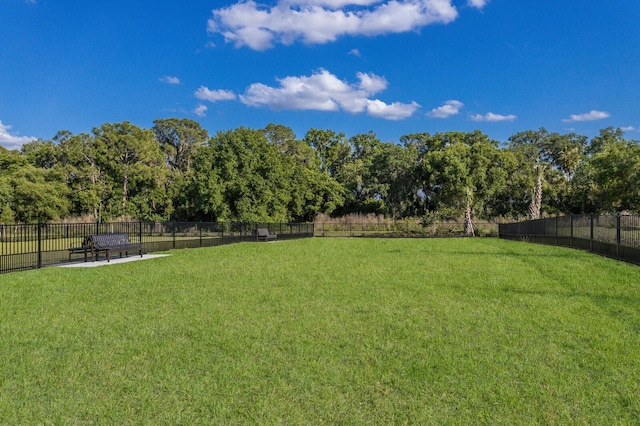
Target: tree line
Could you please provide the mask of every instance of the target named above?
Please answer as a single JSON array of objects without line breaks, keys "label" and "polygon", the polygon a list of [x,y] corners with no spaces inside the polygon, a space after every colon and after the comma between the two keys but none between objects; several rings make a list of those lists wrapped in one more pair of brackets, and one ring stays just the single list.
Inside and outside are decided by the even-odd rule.
[{"label": "tree line", "polygon": [[0,223],[23,223],[86,216],[105,222],[122,216],[151,221],[311,221],[319,213],[336,216],[354,213],[385,215],[397,219],[415,217],[425,220],[464,219],[469,227],[476,218],[486,220],[498,217],[531,218],[556,214],[625,211],[640,212],[640,143],[625,139],[622,129],[607,128],[591,139],[574,133],[552,133],[543,128],[514,134],[503,145],[481,132],[416,133],[402,136],[398,142],[381,142],[373,132],[348,137],[329,129],[310,129],[301,140],[285,125],[269,124],[263,129],[239,128],[210,135],[193,119],[157,119],[150,130],[125,122],[104,124],[88,133],[59,132],[50,140],[37,140],[23,145],[20,151],[0,148]]}]

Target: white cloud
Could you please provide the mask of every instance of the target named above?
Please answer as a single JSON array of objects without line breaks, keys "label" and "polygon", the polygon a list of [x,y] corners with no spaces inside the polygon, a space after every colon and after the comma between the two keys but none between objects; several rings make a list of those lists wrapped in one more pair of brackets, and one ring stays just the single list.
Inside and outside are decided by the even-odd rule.
[{"label": "white cloud", "polygon": [[576,114],[570,115],[569,119],[563,119],[562,122],[574,122],[591,121],[598,120],[610,117],[610,114],[604,111],[591,110],[590,112],[582,114]]},{"label": "white cloud", "polygon": [[349,55],[351,55],[355,56],[359,58],[362,58],[361,52],[357,49],[352,49],[349,53]]},{"label": "white cloud", "polygon": [[468,5],[476,8],[481,9],[490,1],[488,0],[468,0]]},{"label": "white cloud", "polygon": [[374,94],[385,90],[388,86],[387,80],[383,77],[378,76],[374,74],[359,73],[356,74],[360,82],[358,86],[363,90],[368,93]]},{"label": "white cloud", "polygon": [[179,78],[178,77],[170,76],[164,76],[159,79],[159,81],[160,81],[167,84],[175,85],[179,85],[181,82]]},{"label": "white cloud", "polygon": [[517,119],[517,116],[513,115],[507,115],[495,114],[491,112],[484,115],[478,114],[473,114],[468,116],[472,121],[481,122],[494,122],[513,121]]},{"label": "white cloud", "polygon": [[376,99],[370,99],[371,96],[386,89],[389,85],[385,78],[373,74],[357,73],[358,83],[351,84],[341,80],[327,70],[322,69],[310,76],[290,76],[278,80],[279,86],[273,87],[260,83],[255,83],[248,87],[240,99],[245,105],[257,107],[265,106],[275,110],[291,110],[346,111],[350,113],[366,113],[372,116],[392,120],[398,120],[411,116],[420,106],[414,102],[407,104],[397,102],[388,104]]},{"label": "white cloud", "polygon": [[213,10],[212,18],[208,22],[208,32],[222,34],[228,42],[232,42],[238,47],[247,46],[255,50],[265,50],[273,47],[275,43],[291,44],[299,40],[312,44],[320,44],[330,42],[343,35],[360,35],[371,36],[412,31],[434,23],[449,23],[457,19],[458,13],[450,0],[281,0],[274,6],[259,5],[253,0],[239,2],[228,7]]},{"label": "white cloud", "polygon": [[621,130],[625,132],[629,132],[640,131],[640,128],[637,128],[633,126],[625,126],[627,127],[622,127]]},{"label": "white cloud", "polygon": [[379,100],[369,100],[367,104],[367,111],[368,115],[389,120],[401,120],[410,117],[416,110],[420,108],[420,105],[415,102],[411,102],[410,104],[406,104],[395,102],[391,104],[387,104]]},{"label": "white cloud", "polygon": [[207,106],[203,104],[199,104],[193,111],[194,114],[199,117],[204,117],[206,116],[206,112],[208,109],[208,107]]},{"label": "white cloud", "polygon": [[428,113],[427,112],[427,116],[431,118],[447,118],[454,115],[458,114],[460,110],[464,105],[462,102],[455,100],[450,100],[445,102],[442,106],[435,108]]},{"label": "white cloud", "polygon": [[232,91],[226,90],[211,90],[205,86],[201,86],[194,94],[198,99],[213,102],[229,100],[236,100],[236,95]]},{"label": "white cloud", "polygon": [[332,9],[337,9],[348,6],[367,6],[382,2],[379,0],[296,0],[292,0],[290,1],[283,1],[280,3],[286,4],[302,6],[302,5],[311,6],[325,6]]},{"label": "white cloud", "polygon": [[23,144],[36,140],[36,138],[34,137],[18,136],[9,132],[12,126],[8,125],[4,125],[0,119],[0,145],[8,149],[13,150],[19,150]]}]

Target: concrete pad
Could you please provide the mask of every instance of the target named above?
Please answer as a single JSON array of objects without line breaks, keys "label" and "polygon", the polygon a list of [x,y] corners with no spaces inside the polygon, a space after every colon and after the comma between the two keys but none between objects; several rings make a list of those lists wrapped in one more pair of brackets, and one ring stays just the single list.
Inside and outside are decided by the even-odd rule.
[{"label": "concrete pad", "polygon": [[110,262],[107,262],[106,258],[102,257],[98,261],[90,262],[92,261],[85,262],[83,261],[71,263],[67,263],[58,265],[59,267],[76,268],[86,268],[104,266],[150,259],[170,256],[170,254],[145,254],[141,257],[138,255],[131,255],[128,257],[113,257]]}]

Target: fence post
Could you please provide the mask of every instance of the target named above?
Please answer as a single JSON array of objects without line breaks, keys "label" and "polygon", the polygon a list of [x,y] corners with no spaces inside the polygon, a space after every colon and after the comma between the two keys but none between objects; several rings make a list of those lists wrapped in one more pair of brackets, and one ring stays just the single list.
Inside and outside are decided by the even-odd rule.
[{"label": "fence post", "polygon": [[37,230],[37,235],[38,243],[37,241],[38,262],[37,266],[38,268],[42,268],[42,233],[41,228],[42,230],[42,223],[38,221]]},{"label": "fence post", "polygon": [[594,230],[594,213],[591,213],[590,216],[590,236],[589,249],[592,253],[593,252],[593,248]]},{"label": "fence post", "polygon": [[616,214],[616,258],[620,260],[620,255],[621,233],[621,213],[619,212],[617,213]]},{"label": "fence post", "polygon": [[196,225],[198,229],[199,233],[199,246],[202,247],[203,247],[202,241],[203,243],[202,234],[202,228],[200,223],[197,223]]},{"label": "fence post", "polygon": [[176,247],[176,222],[174,221],[172,221],[172,248],[175,249]]},{"label": "fence post", "polygon": [[573,214],[570,214],[570,247],[573,247],[574,225],[573,216]]},{"label": "fence post", "polygon": [[143,222],[141,219],[139,222],[139,243],[142,244],[142,240],[143,226]]}]

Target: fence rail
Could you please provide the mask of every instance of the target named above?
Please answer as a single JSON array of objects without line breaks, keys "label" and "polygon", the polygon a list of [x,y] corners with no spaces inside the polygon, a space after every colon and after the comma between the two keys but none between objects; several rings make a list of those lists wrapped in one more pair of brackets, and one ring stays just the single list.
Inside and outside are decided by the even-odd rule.
[{"label": "fence rail", "polygon": [[[13,225],[0,225],[0,273],[12,272],[39,268],[69,262],[69,248],[80,246],[84,238],[89,235],[109,233],[127,233],[131,242],[142,243],[144,252],[153,252],[186,248],[208,247],[241,242],[256,241],[255,228],[269,228],[270,233],[277,233],[279,240],[284,240],[310,237],[314,236],[314,225],[310,223],[248,223],[226,222],[205,223],[183,222],[117,222],[97,223],[73,223],[67,224],[45,223]],[[82,260],[76,256],[71,261]]]},{"label": "fence rail", "polygon": [[500,238],[571,247],[586,250],[609,257],[640,265],[640,216],[620,214],[612,215],[602,215],[588,214],[586,215],[573,215],[541,219],[516,223],[500,224],[499,229]]}]

